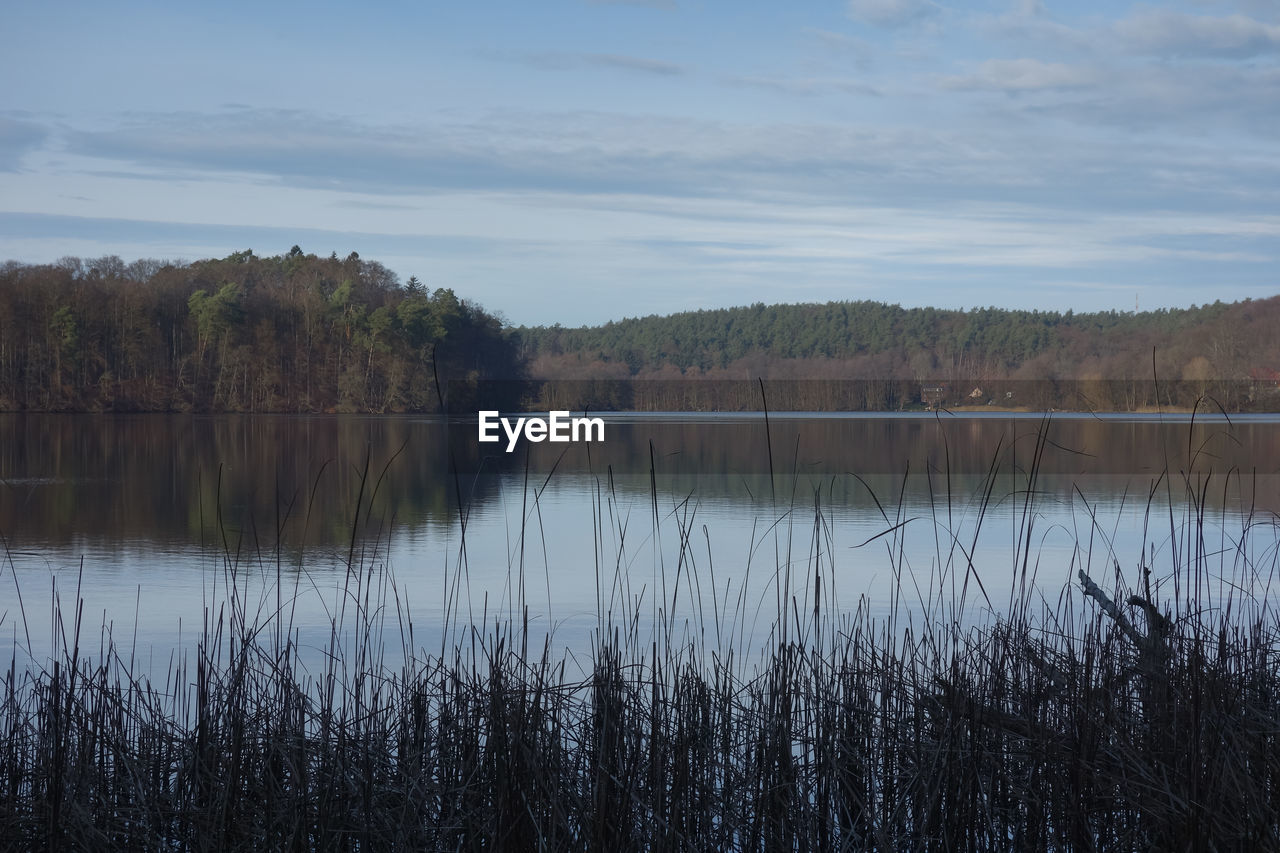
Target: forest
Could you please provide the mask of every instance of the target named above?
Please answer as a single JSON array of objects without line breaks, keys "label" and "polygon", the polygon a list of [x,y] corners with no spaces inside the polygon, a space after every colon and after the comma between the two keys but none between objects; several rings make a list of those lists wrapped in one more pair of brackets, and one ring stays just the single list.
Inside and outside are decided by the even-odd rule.
[{"label": "forest", "polygon": [[0,269],[0,411],[431,412],[441,406],[436,381],[520,376],[512,339],[499,319],[444,287],[429,291],[413,277],[403,284],[380,263],[363,260],[354,252],[343,259],[306,254],[297,246],[283,256],[257,257],[251,250],[186,265],[143,260],[128,264],[113,256],[92,260],[68,258],[50,266],[9,263]]},{"label": "forest", "polygon": [[1167,405],[1187,407],[1204,398],[1229,410],[1280,409],[1280,297],[1143,312],[1064,313],[986,308],[947,310],[862,301],[748,306],[625,319],[592,327],[516,327],[446,287],[429,288],[413,277],[404,282],[377,261],[310,254],[296,246],[283,256],[259,257],[250,250],[188,264],[143,260],[127,264],[116,256],[34,265],[10,261],[0,268],[0,411],[317,412],[435,412],[443,405],[462,411],[478,398],[506,408],[759,409],[765,391],[781,409],[902,409],[928,405],[1131,410]]},{"label": "forest", "polygon": [[[1017,407],[1130,410],[1167,405],[1189,407],[1203,397],[1229,409],[1276,408],[1280,374],[1280,296],[1267,299],[1141,312],[1073,313],[976,308],[967,311],[916,308],[866,301],[751,306],[628,319],[587,328],[542,327],[516,329],[520,357],[528,363],[530,375],[539,379],[598,383],[602,380],[629,380],[631,395],[654,394],[674,380],[727,380],[720,404],[733,409],[727,397],[754,396],[759,409],[760,388],[750,389],[748,380],[769,380],[784,409],[897,409],[921,404],[924,388],[941,388],[945,405],[999,404]],[[662,380],[661,384],[637,385],[635,380]]]}]

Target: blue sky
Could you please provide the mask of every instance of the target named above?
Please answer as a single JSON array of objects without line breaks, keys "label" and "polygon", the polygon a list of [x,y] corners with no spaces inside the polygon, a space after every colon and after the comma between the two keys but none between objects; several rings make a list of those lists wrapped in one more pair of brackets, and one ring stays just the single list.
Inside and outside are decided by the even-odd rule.
[{"label": "blue sky", "polygon": [[518,323],[593,323],[629,316],[756,302],[868,299],[911,305],[1124,310],[1271,296],[1280,286],[1280,2],[1265,0],[1147,4],[877,0],[775,3],[675,0],[422,3],[70,3],[54,1],[7,8],[0,61],[0,257],[42,263],[67,255],[198,259],[252,247],[258,254],[354,252],[435,287],[447,286]]}]

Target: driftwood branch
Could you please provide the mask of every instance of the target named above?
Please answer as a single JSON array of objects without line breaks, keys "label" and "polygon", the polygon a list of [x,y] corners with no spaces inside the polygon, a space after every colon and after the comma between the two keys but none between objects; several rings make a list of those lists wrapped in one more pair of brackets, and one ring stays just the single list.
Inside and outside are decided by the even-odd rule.
[{"label": "driftwood branch", "polygon": [[1103,590],[1081,569],[1078,573],[1085,594],[1095,599],[1102,609],[1134,644],[1142,654],[1141,659],[1143,669],[1158,670],[1165,656],[1165,639],[1172,627],[1169,619],[1162,614],[1154,604],[1141,596],[1131,595],[1127,600],[1128,605],[1140,607],[1145,614],[1148,630],[1145,635],[1138,631],[1133,624]]},{"label": "driftwood branch", "polygon": [[1158,637],[1162,637],[1168,634],[1172,624],[1158,609],[1153,603],[1138,595],[1131,595],[1128,600],[1129,605],[1141,607],[1146,615],[1149,628],[1148,639],[1154,642]]},{"label": "driftwood branch", "polygon": [[1147,644],[1146,637],[1139,633],[1132,623],[1104,591],[1084,572],[1081,568],[1078,573],[1085,594],[1095,599],[1101,608],[1116,624],[1127,637],[1139,648],[1145,648]]}]

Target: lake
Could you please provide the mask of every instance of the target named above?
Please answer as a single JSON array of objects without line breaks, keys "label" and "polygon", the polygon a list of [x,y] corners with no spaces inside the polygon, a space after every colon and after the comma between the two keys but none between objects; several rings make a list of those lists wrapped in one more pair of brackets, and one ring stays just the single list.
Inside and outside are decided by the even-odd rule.
[{"label": "lake", "polygon": [[[373,584],[371,599],[398,603],[413,620],[415,647],[437,652],[469,625],[526,619],[558,649],[579,649],[603,619],[671,626],[677,636],[709,648],[755,644],[785,613],[839,620],[855,612],[970,623],[1000,615],[1026,588],[1053,608],[1081,568],[1108,588],[1117,573],[1137,584],[1142,560],[1165,596],[1196,594],[1204,607],[1224,607],[1243,592],[1265,595],[1276,561],[1274,520],[1280,508],[1280,417],[1262,416],[937,414],[747,414],[607,414],[605,442],[587,445],[523,445],[511,454],[475,442],[475,424],[409,416],[0,415],[0,529],[6,551],[0,578],[0,650],[42,662],[55,646],[54,600],[84,599],[82,640],[96,650],[105,636],[161,666],[200,631],[234,585],[256,615],[286,612],[291,629],[319,644],[351,595],[353,575]],[[1176,571],[1206,553],[1215,570],[1188,589]]]}]

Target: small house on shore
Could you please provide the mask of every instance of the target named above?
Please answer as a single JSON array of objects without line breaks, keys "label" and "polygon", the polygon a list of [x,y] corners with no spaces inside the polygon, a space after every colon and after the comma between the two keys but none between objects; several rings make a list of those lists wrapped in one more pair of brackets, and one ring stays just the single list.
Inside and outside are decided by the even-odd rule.
[{"label": "small house on shore", "polygon": [[926,385],[921,387],[921,402],[928,408],[936,408],[945,404],[948,388],[946,385]]}]

